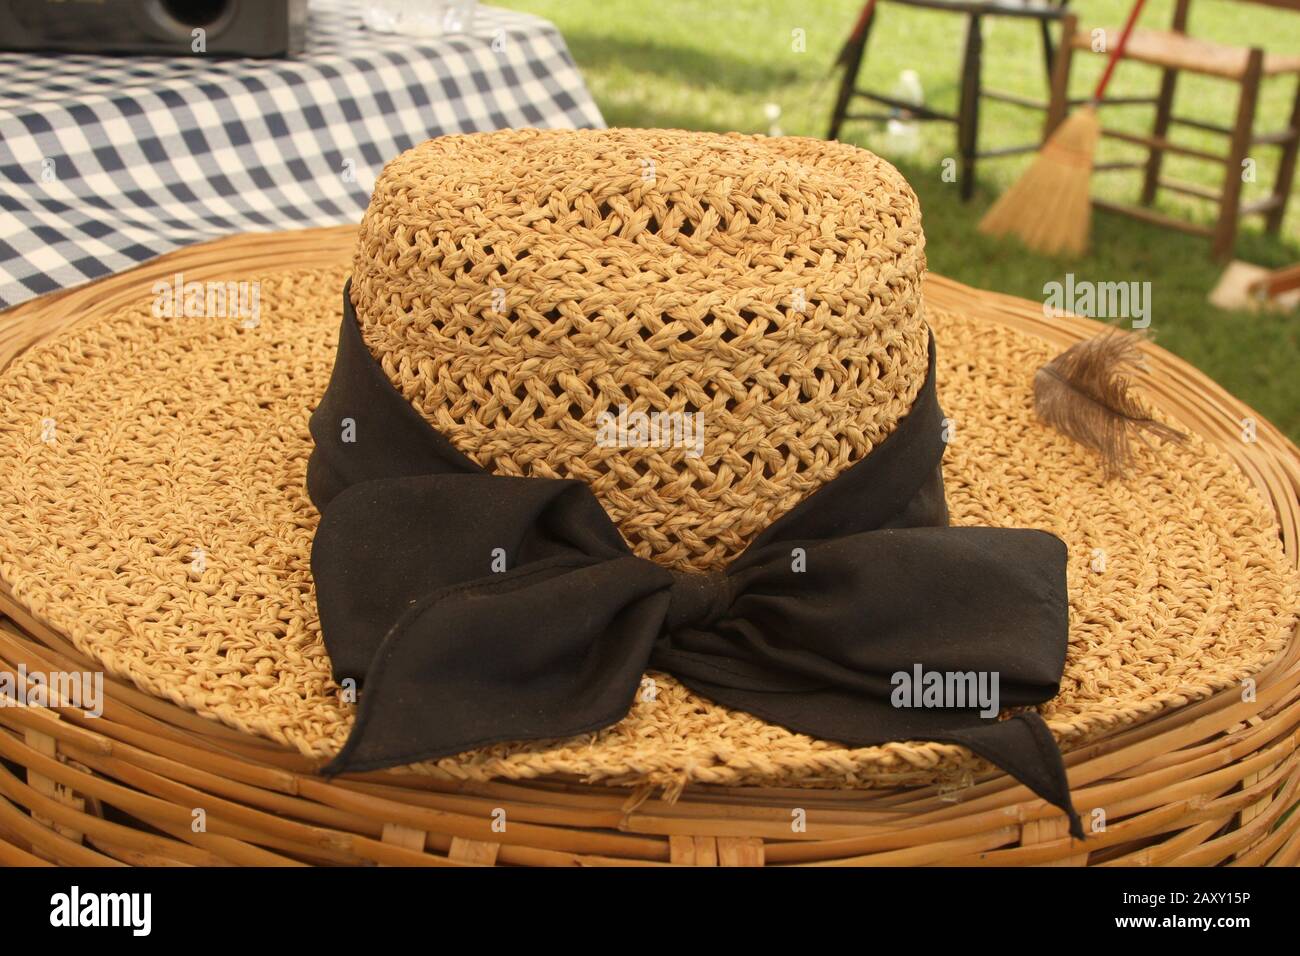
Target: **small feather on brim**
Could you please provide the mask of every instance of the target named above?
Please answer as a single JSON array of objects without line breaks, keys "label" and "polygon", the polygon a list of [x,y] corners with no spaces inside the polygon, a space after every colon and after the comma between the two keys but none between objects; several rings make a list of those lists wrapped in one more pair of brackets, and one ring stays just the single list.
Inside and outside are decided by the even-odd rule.
[{"label": "small feather on brim", "polygon": [[1132,463],[1134,435],[1150,446],[1152,436],[1171,442],[1182,442],[1186,435],[1155,419],[1132,391],[1135,373],[1145,369],[1138,337],[1113,329],[1071,347],[1037,370],[1034,383],[1034,405],[1038,418],[1075,442],[1100,452],[1106,479],[1123,476]]}]

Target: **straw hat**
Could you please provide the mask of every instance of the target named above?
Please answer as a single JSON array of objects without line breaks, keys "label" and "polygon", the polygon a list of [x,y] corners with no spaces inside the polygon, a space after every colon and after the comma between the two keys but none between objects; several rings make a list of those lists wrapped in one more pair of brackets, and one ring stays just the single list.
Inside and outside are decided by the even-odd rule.
[{"label": "straw hat", "polygon": [[[327,650],[310,559],[321,516],[308,491],[312,412],[329,392],[348,312],[368,358],[394,393],[473,467],[493,476],[576,480],[589,490],[632,554],[673,574],[718,575],[814,493],[852,475],[902,429],[932,380],[944,418],[943,488],[952,525],[1047,531],[1064,543],[1070,633],[1058,692],[1035,708],[1065,749],[1243,680],[1281,650],[1294,623],[1297,588],[1269,511],[1230,459],[1199,438],[1139,445],[1124,476],[1108,476],[1096,454],[1037,420],[1033,378],[1054,352],[1043,340],[923,305],[924,242],[916,199],[896,170],[868,152],[823,141],[618,130],[503,133],[436,139],[396,158],[379,178],[351,265],[232,274],[224,315],[191,315],[183,276],[170,288],[142,288],[138,306],[95,316],[21,354],[0,376],[0,574],[16,599],[113,673],[202,714],[325,760],[337,758],[353,729],[356,707]],[[864,787],[955,777],[983,765],[962,745],[905,738],[863,747],[806,735],[691,690],[658,670],[618,723],[562,739],[504,741],[418,764],[417,772],[472,779],[570,774],[615,783]],[[703,416],[703,434],[676,443],[596,440],[599,426],[651,411]]]}]

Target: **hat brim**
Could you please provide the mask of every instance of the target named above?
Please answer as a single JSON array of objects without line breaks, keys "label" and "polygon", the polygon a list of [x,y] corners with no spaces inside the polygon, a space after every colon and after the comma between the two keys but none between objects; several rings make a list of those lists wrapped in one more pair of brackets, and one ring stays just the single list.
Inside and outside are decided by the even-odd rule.
[{"label": "hat brim", "polygon": [[[81,291],[74,311],[64,295],[36,301],[4,316],[4,347],[18,354],[0,375],[0,578],[16,600],[111,672],[160,697],[325,761],[343,747],[354,711],[333,680],[319,630],[308,557],[318,516],[306,493],[307,419],[330,377],[338,328],[338,304],[354,233],[350,228],[243,237],[191,248]],[[1186,443],[1142,448],[1127,478],[1107,481],[1095,455],[1044,426],[1033,415],[1031,389],[1034,369],[1091,329],[1084,320],[1047,320],[1016,301],[932,278],[927,288],[927,314],[937,340],[939,397],[953,428],[943,470],[953,523],[1042,528],[1069,545],[1070,645],[1061,692],[1042,712],[1066,749],[1213,693],[1259,671],[1285,646],[1294,625],[1296,575],[1282,548],[1277,519],[1235,459],[1249,462],[1248,448],[1225,452],[1151,382],[1156,414],[1194,432]],[[903,742],[859,749],[798,735],[696,696],[664,674],[618,726],[578,739],[499,745],[419,767],[422,771],[461,778],[529,778],[557,772],[618,783],[868,786],[916,782],[973,767],[976,758],[955,745]],[[246,329],[238,317],[154,316],[155,282],[174,282],[178,272],[188,281],[258,281],[259,321]],[[1186,374],[1180,362],[1146,347],[1166,375]]]}]

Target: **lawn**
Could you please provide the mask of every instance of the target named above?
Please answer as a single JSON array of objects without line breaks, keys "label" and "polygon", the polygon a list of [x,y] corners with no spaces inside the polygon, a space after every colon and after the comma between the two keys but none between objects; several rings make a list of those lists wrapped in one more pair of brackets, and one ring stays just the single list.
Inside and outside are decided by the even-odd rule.
[{"label": "lawn", "polygon": [[[856,18],[861,0],[726,0],[493,0],[502,5],[541,14],[559,25],[609,125],[768,132],[767,104],[780,106],[779,126],[785,134],[825,136],[837,78],[828,76],[831,62]],[[975,197],[963,204],[956,183],[943,181],[944,159],[956,156],[955,129],[948,124],[926,124],[915,148],[904,153],[882,127],[859,124],[847,126],[841,138],[876,150],[901,168],[922,199],[931,269],[972,285],[1042,301],[1044,284],[1071,274],[1094,282],[1151,281],[1151,335],[1159,344],[1189,360],[1300,441],[1300,315],[1225,312],[1205,302],[1221,270],[1209,260],[1208,241],[1109,214],[1094,217],[1092,253],[1075,261],[1036,256],[1010,241],[985,239],[974,228],[983,212],[1029,163],[1028,156],[981,161]],[[955,112],[964,17],[884,3],[878,13],[860,83],[888,92],[906,67],[919,72],[927,105]],[[1190,33],[1225,42],[1262,45],[1271,52],[1300,54],[1300,14],[1226,0],[1193,0]],[[1046,84],[1036,27],[1026,21],[995,20],[985,27],[985,86],[1040,97]],[[1180,79],[1174,114],[1228,125],[1235,116],[1236,85],[1185,73]],[[1278,266],[1300,261],[1300,209],[1294,201],[1280,238],[1264,236],[1258,216],[1245,221],[1236,256],[1261,265]],[[985,101],[980,133],[982,148],[1032,142],[1041,132],[1041,113]],[[1287,76],[1264,81],[1256,129],[1277,130],[1286,126],[1297,81]],[[1122,63],[1109,92],[1115,96],[1154,93],[1160,76],[1153,67]],[[1083,27],[1118,26],[1129,7],[1123,0],[1085,0],[1074,5]],[[1223,167],[1167,156],[1166,176],[1218,189]],[[1093,194],[1127,202],[1137,199],[1140,172],[1097,172]],[[1107,125],[1148,132],[1153,110],[1148,106],[1116,106],[1102,113]],[[1245,185],[1244,202],[1267,194],[1276,166],[1276,148],[1260,146],[1257,183]],[[1163,195],[1156,208],[1211,222],[1214,210],[1207,201]],[[1100,72],[1102,58],[1082,53],[1076,56],[1071,94],[1085,95]],[[1174,139],[1219,154],[1226,150],[1225,137],[1178,127]],[[1162,28],[1169,23],[1173,0],[1149,0],[1140,23]],[[1141,148],[1105,141],[1098,160],[1142,158]],[[803,30],[806,49],[795,51],[794,30]]]}]

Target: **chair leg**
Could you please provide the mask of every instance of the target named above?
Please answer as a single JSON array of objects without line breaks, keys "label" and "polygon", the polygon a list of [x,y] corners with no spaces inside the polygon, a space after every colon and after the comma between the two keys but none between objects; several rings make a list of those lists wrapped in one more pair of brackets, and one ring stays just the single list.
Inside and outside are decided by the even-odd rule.
[{"label": "chair leg", "polygon": [[[1174,69],[1165,69],[1162,74],[1161,83],[1156,105],[1156,112],[1152,129],[1152,138],[1157,139],[1165,139],[1168,134],[1172,113],[1172,107],[1178,71]],[[1157,145],[1149,146],[1140,203],[1145,206],[1150,206],[1154,201],[1158,188],[1164,150]]]},{"label": "chair leg", "polygon": [[1054,54],[1054,47],[1051,34],[1050,22],[1045,18],[1038,21],[1040,30],[1046,75],[1050,78],[1053,72]]},{"label": "chair leg", "polygon": [[961,161],[961,177],[960,194],[963,201],[970,199],[974,192],[979,112],[982,47],[982,17],[978,14],[970,14],[968,21],[967,34],[962,66],[960,89],[960,106],[958,116],[958,145]]},{"label": "chair leg", "polygon": [[1068,111],[1068,93],[1070,69],[1072,64],[1073,46],[1072,39],[1077,30],[1077,17],[1073,14],[1067,14],[1062,19],[1061,41],[1054,56],[1051,75],[1048,108],[1044,124],[1043,139],[1046,140],[1065,118]]},{"label": "chair leg", "polygon": [[1213,235],[1212,256],[1219,261],[1228,260],[1234,249],[1238,226],[1243,166],[1251,142],[1258,91],[1262,72],[1263,51],[1259,48],[1251,48],[1245,72],[1242,78],[1237,115],[1226,164],[1224,186],[1220,202],[1219,217]]},{"label": "chair leg", "polygon": [[853,95],[869,35],[874,24],[875,12],[873,8],[867,15],[856,35],[849,38],[844,49],[844,71],[833,111],[827,139],[834,140],[838,138]]},{"label": "chair leg", "polygon": [[1279,163],[1273,195],[1276,199],[1276,205],[1269,211],[1266,221],[1266,233],[1277,234],[1282,224],[1294,177],[1297,160],[1300,155],[1300,77],[1298,77],[1296,94],[1289,124],[1291,138],[1284,145],[1279,158]]}]

